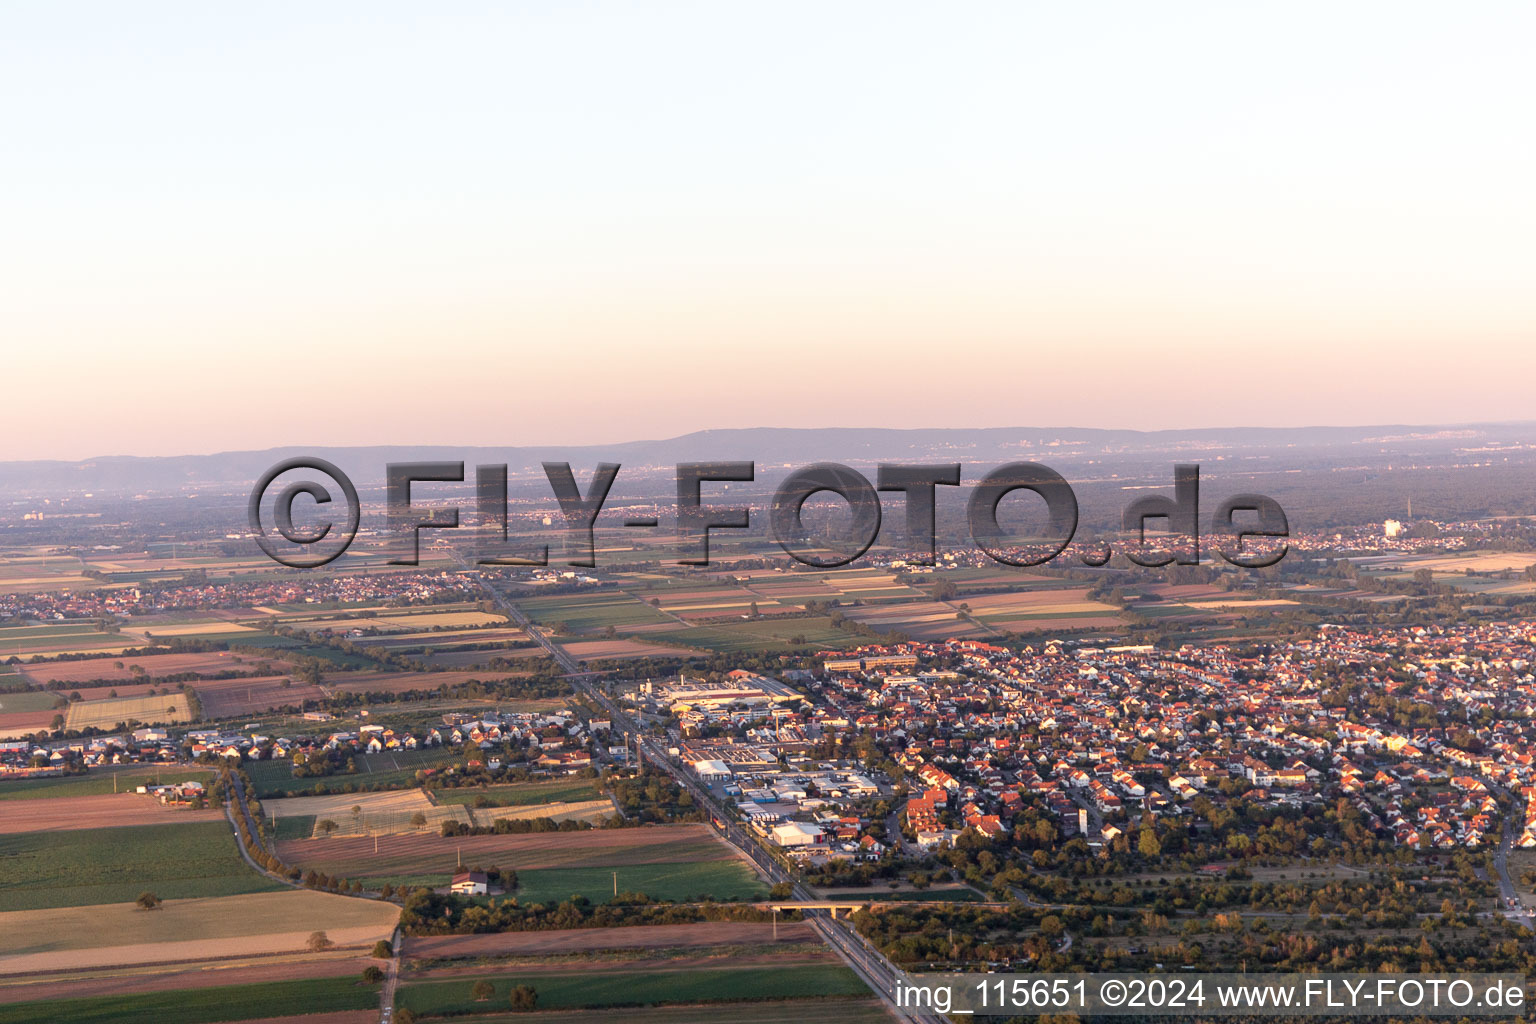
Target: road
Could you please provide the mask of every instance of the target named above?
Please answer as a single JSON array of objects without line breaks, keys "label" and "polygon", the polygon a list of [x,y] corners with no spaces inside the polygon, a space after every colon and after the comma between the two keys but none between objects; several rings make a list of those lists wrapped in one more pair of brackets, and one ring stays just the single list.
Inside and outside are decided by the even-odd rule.
[{"label": "road", "polygon": [[[235,836],[235,842],[241,856],[252,869],[265,876],[292,888],[303,888],[300,884],[285,876],[268,871],[253,860],[240,839],[234,815],[238,813],[243,816],[254,842],[261,843],[260,835],[247,807],[243,782],[237,772],[231,771],[227,777],[231,782],[225,803],[226,814]],[[403,941],[402,933],[397,926],[392,939],[392,956],[381,992],[380,1010],[382,1024],[391,1024]],[[359,896],[370,899],[377,898],[374,894],[342,894]]]},{"label": "road", "polygon": [[1513,849],[1515,840],[1515,823],[1523,819],[1523,807],[1519,800],[1502,787],[1495,786],[1496,791],[1509,797],[1509,807],[1504,817],[1500,841],[1494,860],[1499,882],[1500,896],[1499,906],[1504,915],[1512,920],[1529,926],[1532,922],[1532,914],[1519,897],[1508,870],[1508,856]]},{"label": "road", "polygon": [[381,992],[381,1024],[390,1024],[399,975],[400,957],[403,945],[403,935],[401,929],[397,927],[392,938],[392,957],[388,967],[386,979]]},{"label": "road", "polygon": [[[693,798],[697,804],[723,825],[722,837],[752,862],[770,883],[791,883],[794,900],[810,901],[817,898],[743,830],[720,805],[712,793],[674,763],[653,736],[590,681],[593,674],[581,671],[572,658],[524,615],[508,597],[477,572],[481,586],[498,606],[562,667],[578,693],[606,712],[614,729],[637,740],[643,759],[670,774]],[[812,927],[893,1012],[923,1024],[948,1024],[943,1016],[896,1009],[892,996],[901,973],[883,954],[843,921],[834,920],[826,911],[807,911],[802,914]]]}]

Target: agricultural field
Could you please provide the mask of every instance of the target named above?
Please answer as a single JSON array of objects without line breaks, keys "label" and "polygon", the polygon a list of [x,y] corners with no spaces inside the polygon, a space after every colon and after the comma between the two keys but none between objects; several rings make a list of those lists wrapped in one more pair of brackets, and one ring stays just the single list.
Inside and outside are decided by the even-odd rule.
[{"label": "agricultural field", "polygon": [[22,626],[0,627],[0,658],[14,657],[23,661],[44,657],[94,653],[109,654],[146,645],[140,637],[122,633],[101,631],[97,623],[92,622],[53,622]]},{"label": "agricultural field", "polygon": [[38,732],[48,730],[54,717],[58,712],[53,711],[12,712],[0,712],[0,739],[8,739],[29,737]]},{"label": "agricultural field", "polygon": [[325,692],[312,684],[297,681],[288,676],[265,676],[200,682],[193,684],[205,718],[211,720],[235,717],[247,717],[284,706],[301,706],[306,701],[319,701],[325,699]]},{"label": "agricultural field", "polygon": [[215,639],[238,642],[244,634],[261,632],[254,627],[248,626],[222,619],[208,621],[186,622],[151,626],[136,630],[147,639],[162,640],[170,638]]},{"label": "agricultural field", "polygon": [[670,950],[729,945],[742,946],[796,945],[821,942],[817,934],[807,922],[781,921],[776,927],[768,922],[721,921],[663,925],[640,925],[608,929],[579,929],[415,937],[407,938],[404,955],[412,960],[496,957],[551,956],[629,949]]},{"label": "agricultural field", "polygon": [[32,690],[0,690],[0,714],[24,712],[34,712],[56,710],[63,707],[64,699],[61,695],[51,692]]},{"label": "agricultural field", "polygon": [[279,885],[255,873],[240,859],[230,827],[224,821],[28,833],[0,836],[0,911],[132,902],[143,891],[150,890],[166,900],[233,895],[274,890]]},{"label": "agricultural field", "polygon": [[286,665],[276,659],[265,665],[267,660],[229,651],[135,655],[124,658],[103,657],[70,661],[28,664],[22,668],[24,675],[36,685],[44,685],[51,681],[72,685],[98,681],[121,682],[154,681],[167,677],[194,673],[201,676],[211,676],[226,672],[274,674],[284,671]]},{"label": "agricultural field", "polygon": [[654,600],[662,612],[688,621],[750,614],[755,604],[759,615],[794,613],[802,609],[795,603],[782,604],[776,599],[743,587],[727,585],[718,585],[705,588],[679,586],[671,588],[636,592],[636,596],[649,603]]},{"label": "agricultural field", "polygon": [[104,730],[113,730],[118,724],[136,721],[147,724],[174,724],[192,721],[187,700],[184,694],[173,690],[163,694],[90,700],[71,703],[68,708],[65,726],[66,730],[81,730],[91,727]]},{"label": "agricultural field", "polygon": [[215,807],[197,811],[185,806],[167,806],[152,796],[127,792],[114,795],[94,795],[26,800],[0,800],[0,835],[53,831],[68,831],[142,825],[180,824],[224,820],[223,811]]},{"label": "agricultural field", "polygon": [[831,625],[829,616],[748,621],[732,624],[710,624],[645,634],[652,642],[677,644],[726,653],[753,651],[781,652],[792,650],[813,650],[821,648],[842,648],[856,646],[867,641]]},{"label": "agricultural field", "polygon": [[1075,622],[1081,620],[1098,620],[1094,624],[1099,626],[1114,625],[1120,620],[1119,610],[1114,606],[1089,599],[1085,586],[1068,589],[1033,590],[969,595],[960,602],[968,605],[970,613],[982,622],[1002,628],[1015,630],[1049,628],[1060,622]]},{"label": "agricultural field", "polygon": [[[239,955],[218,960],[158,961],[152,964],[112,964],[97,968],[88,966],[62,971],[49,971],[7,975],[0,968],[0,1004],[39,1001],[46,998],[80,998],[289,981],[316,978],[357,978],[365,967],[379,962],[360,949],[335,948],[325,953],[294,952]],[[303,1024],[326,1024],[325,1019],[309,1019]],[[357,1024],[377,1024],[377,1009],[372,1020]]]},{"label": "agricultural field", "polygon": [[577,662],[590,662],[650,657],[685,657],[697,652],[684,648],[628,639],[608,640],[563,640],[557,641]]},{"label": "agricultural field", "polygon": [[[479,1009],[505,1007],[512,987],[521,984],[536,988],[539,1009],[560,1009],[730,1001],[744,1001],[868,996],[868,989],[851,969],[839,963],[785,964],[774,970],[771,960],[765,964],[693,970],[638,969],[604,965],[600,971],[585,963],[578,969],[531,968],[511,975],[491,973],[445,980],[409,981],[401,986],[396,1003],[417,1013],[436,1014],[474,1013]],[[492,980],[496,993],[485,1005],[477,1003],[470,992],[473,980]],[[714,1008],[718,1021],[721,1007]]]},{"label": "agricultural field", "polygon": [[[505,616],[486,612],[470,607],[447,610],[435,607],[431,610],[405,608],[380,610],[375,614],[350,613],[319,618],[286,618],[283,624],[306,632],[330,631],[343,632],[354,630],[375,631],[382,634],[415,633],[429,630],[463,631],[466,636],[480,631],[473,627],[508,625]],[[358,642],[372,641],[373,636],[363,636]]]},{"label": "agricultural field", "polygon": [[516,869],[520,881],[516,896],[524,903],[558,901],[579,893],[598,903],[613,897],[615,870],[619,891],[644,892],[655,899],[682,900],[706,896],[722,899],[759,897],[767,892],[748,866],[703,825],[672,825],[651,827],[511,835],[483,835],[449,839],[429,834],[398,835],[381,839],[375,854],[373,839],[316,839],[279,842],[279,855],[288,863],[323,873],[361,878],[371,884],[444,886],[458,864]]},{"label": "agricultural field", "polygon": [[585,801],[595,799],[601,795],[594,779],[573,778],[546,780],[480,787],[432,790],[433,799],[440,804],[478,804],[483,799],[487,807],[516,807],[572,801]]},{"label": "agricultural field", "polygon": [[283,888],[277,891],[209,898],[169,899],[154,911],[143,911],[131,902],[0,913],[0,975],[279,954],[304,951],[309,933],[322,929],[337,947],[369,946],[392,933],[400,908],[386,903],[312,891]]},{"label": "agricultural field", "polygon": [[[892,1018],[879,1001],[871,998],[844,997],[834,1003],[821,999],[802,1000],[792,999],[730,1004],[727,1018],[734,1024],[806,1024],[810,1021],[833,1021],[837,1024],[890,1024]],[[720,1024],[722,1007],[714,1004],[626,1007],[621,1013],[626,1024]],[[474,1017],[477,1024],[610,1024],[615,1018],[614,1010],[600,1008],[479,1016]]]},{"label": "agricultural field", "polygon": [[[54,1024],[214,1024],[218,1022],[250,1021],[343,1011],[370,1011],[366,1019],[378,1019],[379,990],[351,978],[323,978],[71,999],[52,999],[40,1002],[0,1005],[0,1024],[34,1024],[42,1020]],[[339,1024],[334,1018],[319,1017],[316,1023]]]},{"label": "agricultural field", "polygon": [[[441,822],[450,820],[469,825],[474,823],[465,807],[454,805],[436,806],[420,788],[387,792],[325,795],[262,800],[265,816],[279,820],[302,818],[315,818],[315,836],[325,835],[321,822],[330,821],[337,827],[329,832],[332,839],[439,829]],[[422,824],[412,824],[417,814],[422,818]]]},{"label": "agricultural field", "polygon": [[146,765],[121,765],[91,769],[87,775],[67,775],[28,779],[0,779],[0,801],[31,800],[57,797],[66,798],[130,792],[139,785],[164,784],[194,780],[208,782],[212,779],[211,770],[206,768]]},{"label": "agricultural field", "polygon": [[245,767],[256,789],[255,796],[262,799],[290,796],[301,796],[326,791],[360,790],[364,787],[381,788],[398,788],[415,784],[417,771],[439,769],[458,760],[451,751],[429,749],[388,751],[370,755],[358,755],[355,760],[358,770],[355,774],[295,778],[292,773],[292,763],[285,759],[247,762]]},{"label": "agricultural field", "polygon": [[883,632],[899,631],[919,640],[941,640],[951,638],[973,638],[991,635],[989,630],[962,619],[955,608],[942,602],[918,601],[887,603],[849,608],[843,611],[847,617]]},{"label": "agricultural field", "polygon": [[[516,674],[505,670],[490,670],[478,671],[465,670],[459,671],[407,672],[354,672],[327,674],[323,680],[325,687],[334,691],[353,692],[379,692],[398,693],[416,690],[435,690],[443,686],[455,687],[470,681],[489,683],[504,679],[516,678]],[[485,657],[527,658],[531,660],[543,655],[540,649],[478,652]],[[563,706],[565,702],[550,700],[551,707]]]},{"label": "agricultural field", "polygon": [[677,619],[668,616],[626,593],[607,591],[583,594],[542,597],[521,597],[517,602],[519,609],[539,624],[549,626],[563,624],[572,631],[580,633],[601,631],[612,625],[617,632],[627,632],[630,627],[661,625],[680,625]]}]

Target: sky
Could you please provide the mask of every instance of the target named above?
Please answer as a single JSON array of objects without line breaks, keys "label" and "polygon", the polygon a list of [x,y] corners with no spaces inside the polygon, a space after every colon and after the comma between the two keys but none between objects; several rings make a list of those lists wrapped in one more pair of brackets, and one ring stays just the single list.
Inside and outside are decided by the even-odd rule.
[{"label": "sky", "polygon": [[176,454],[303,444],[595,444],[744,426],[1067,426],[1132,428],[1492,421],[1536,419],[1536,131],[1535,6],[1527,4],[828,4],[374,3],[7,4],[0,24],[0,360],[8,386],[0,411],[0,460]]}]

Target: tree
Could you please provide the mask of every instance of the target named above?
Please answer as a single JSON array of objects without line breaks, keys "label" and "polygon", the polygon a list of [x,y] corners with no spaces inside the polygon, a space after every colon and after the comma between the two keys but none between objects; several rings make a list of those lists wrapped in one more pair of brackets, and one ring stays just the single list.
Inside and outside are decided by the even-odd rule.
[{"label": "tree", "polygon": [[376,942],[371,955],[376,959],[388,960],[393,958],[393,948],[391,944],[388,940],[381,939]]},{"label": "tree", "polygon": [[527,985],[518,985],[511,992],[509,1001],[512,1010],[518,1012],[530,1012],[536,1008],[538,999],[536,989]]},{"label": "tree", "polygon": [[383,971],[377,965],[369,965],[362,970],[362,979],[365,983],[376,984],[382,981],[385,976]]},{"label": "tree", "polygon": [[163,901],[154,893],[149,891],[144,891],[138,896],[135,902],[142,910],[151,910],[158,909]]},{"label": "tree", "polygon": [[485,1002],[492,998],[495,994],[495,987],[493,983],[488,980],[482,979],[475,982],[472,987],[471,993],[476,1002]]},{"label": "tree", "polygon": [[327,935],[325,931],[314,931],[309,935],[306,945],[307,949],[311,952],[322,952],[328,950],[333,944]]},{"label": "tree", "polygon": [[328,835],[336,831],[339,827],[337,823],[330,819],[323,819],[318,823],[317,828],[323,833]]},{"label": "tree", "polygon": [[416,811],[410,819],[410,823],[413,828],[423,828],[427,823],[427,819],[423,811]]},{"label": "tree", "polygon": [[414,1012],[408,1008],[400,1008],[395,1015],[396,1024],[417,1024],[417,1018]]},{"label": "tree", "polygon": [[1160,842],[1154,830],[1150,828],[1140,830],[1138,842],[1138,849],[1141,854],[1149,858],[1159,856],[1162,851]]}]

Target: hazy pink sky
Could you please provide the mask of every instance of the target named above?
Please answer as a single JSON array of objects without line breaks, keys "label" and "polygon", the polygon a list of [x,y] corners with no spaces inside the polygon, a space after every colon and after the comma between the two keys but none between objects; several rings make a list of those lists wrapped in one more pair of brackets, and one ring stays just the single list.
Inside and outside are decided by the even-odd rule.
[{"label": "hazy pink sky", "polygon": [[8,394],[0,410],[0,459],[198,452],[292,444],[600,442],[753,425],[1168,427],[1536,419],[1536,135],[1527,127],[1536,98],[1536,8],[1526,4],[1056,5],[532,5],[100,5],[13,7],[0,46],[5,137],[0,322]]}]

